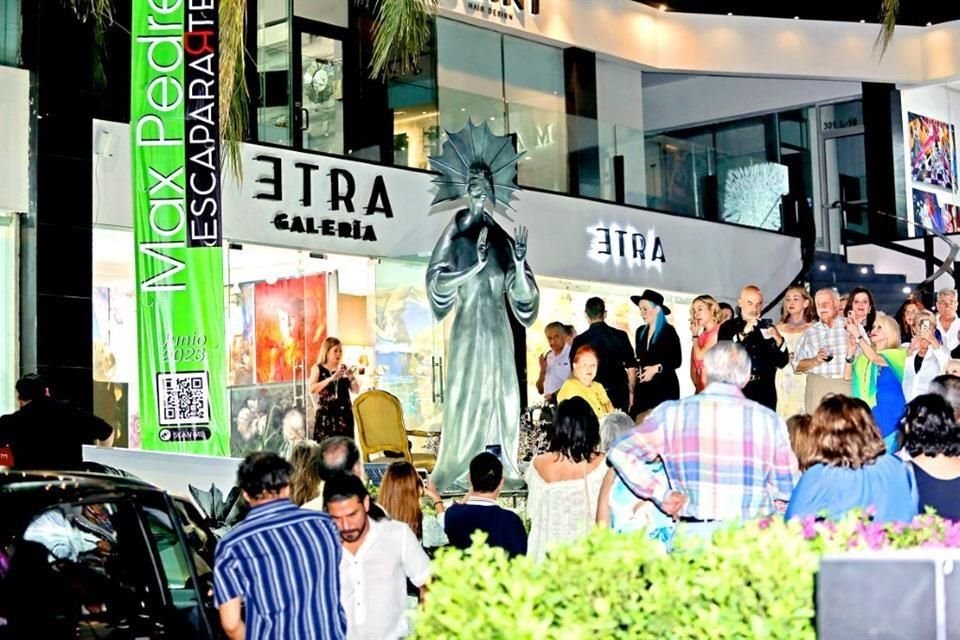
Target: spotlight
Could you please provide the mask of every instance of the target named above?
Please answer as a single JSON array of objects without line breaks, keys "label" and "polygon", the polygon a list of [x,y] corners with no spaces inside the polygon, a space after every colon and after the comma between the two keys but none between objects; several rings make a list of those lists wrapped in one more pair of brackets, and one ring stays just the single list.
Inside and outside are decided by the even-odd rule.
[{"label": "spotlight", "polygon": [[927,28],[928,27],[932,26],[932,22],[927,21],[929,22],[926,23]]},{"label": "spotlight", "polygon": [[827,266],[823,264],[819,265],[819,270],[821,271],[825,271],[827,270]]},{"label": "spotlight", "polygon": [[911,287],[907,286],[905,286],[902,288],[902,292],[905,294],[910,294],[912,290]]},{"label": "spotlight", "polygon": [[864,24],[866,22],[865,19],[860,19],[859,23]]},{"label": "spotlight", "polygon": [[792,19],[797,20],[801,19],[799,17],[799,16],[793,16],[795,17]]},{"label": "spotlight", "polygon": [[866,275],[864,274],[868,274],[869,270],[867,267],[861,267],[860,269],[860,273]]},{"label": "spotlight", "polygon": [[665,12],[667,9],[667,5],[663,4],[662,3],[659,7],[659,9],[661,12]]}]

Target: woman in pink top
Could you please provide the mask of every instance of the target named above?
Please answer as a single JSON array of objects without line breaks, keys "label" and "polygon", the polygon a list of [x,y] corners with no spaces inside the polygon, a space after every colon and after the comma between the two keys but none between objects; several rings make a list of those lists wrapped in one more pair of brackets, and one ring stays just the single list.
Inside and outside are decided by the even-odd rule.
[{"label": "woman in pink top", "polygon": [[704,387],[702,376],[703,361],[705,353],[717,343],[717,338],[720,325],[720,308],[716,300],[711,295],[702,295],[695,298],[691,305],[691,329],[694,339],[692,347],[690,376],[696,390],[698,394]]}]

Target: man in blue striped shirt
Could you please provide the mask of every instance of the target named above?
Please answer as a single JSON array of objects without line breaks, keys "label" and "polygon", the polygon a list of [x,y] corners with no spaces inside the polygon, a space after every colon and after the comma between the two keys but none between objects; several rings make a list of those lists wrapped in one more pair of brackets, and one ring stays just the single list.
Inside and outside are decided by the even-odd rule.
[{"label": "man in blue striped shirt", "polygon": [[[342,640],[346,634],[346,619],[340,603],[339,566],[342,552],[337,528],[329,516],[319,512],[299,509],[289,499],[289,483],[291,468],[287,461],[274,453],[252,453],[244,459],[238,470],[238,484],[252,508],[247,517],[221,540],[216,550],[214,572],[215,601],[224,630],[230,639],[295,639]],[[241,614],[241,604],[246,606],[246,621]]]}]

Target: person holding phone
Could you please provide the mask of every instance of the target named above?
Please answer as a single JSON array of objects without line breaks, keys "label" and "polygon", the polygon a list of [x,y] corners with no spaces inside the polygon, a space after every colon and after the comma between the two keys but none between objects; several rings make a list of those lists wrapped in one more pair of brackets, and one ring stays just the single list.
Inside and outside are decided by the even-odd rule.
[{"label": "person holding phone", "polygon": [[316,394],[316,409],[313,439],[318,442],[332,436],[341,436],[354,437],[354,420],[350,393],[359,393],[359,384],[352,369],[342,363],[343,350],[341,341],[334,337],[327,337],[321,346],[316,366],[312,370],[308,383],[310,394]]},{"label": "person holding phone", "polygon": [[740,344],[746,349],[751,361],[751,378],[743,388],[743,395],[775,411],[777,406],[777,392],[775,384],[776,371],[789,363],[789,357],[786,341],[770,320],[761,318],[764,300],[762,292],[756,285],[747,285],[742,289],[738,302],[741,314],[721,325],[718,337],[718,341],[732,341]]},{"label": "person holding phone", "polygon": [[898,447],[897,437],[900,420],[906,403],[903,390],[903,383],[907,351],[900,346],[900,334],[898,324],[892,317],[878,313],[869,333],[869,339],[864,339],[861,334],[861,327],[853,316],[847,320],[848,343],[846,353],[845,378],[851,380],[853,396],[862,400],[871,408],[875,420],[889,452],[895,452]]},{"label": "person holding phone", "polygon": [[939,331],[935,327],[935,319],[932,312],[924,310],[916,313],[912,330],[912,338],[907,348],[907,360],[902,384],[905,400],[909,402],[918,396],[928,393],[930,384],[943,370],[950,359],[950,354],[943,342]]}]

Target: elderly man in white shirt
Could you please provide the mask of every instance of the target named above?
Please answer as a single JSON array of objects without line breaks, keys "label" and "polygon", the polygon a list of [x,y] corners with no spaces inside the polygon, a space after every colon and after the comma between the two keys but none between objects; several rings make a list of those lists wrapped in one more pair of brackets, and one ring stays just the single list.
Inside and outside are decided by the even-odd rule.
[{"label": "elderly man in white shirt", "polygon": [[804,373],[808,375],[806,388],[805,405],[807,413],[813,413],[824,395],[828,393],[839,393],[850,394],[850,383],[843,380],[845,362],[844,357],[847,341],[844,319],[840,315],[841,307],[838,292],[832,288],[823,288],[816,292],[814,299],[819,320],[808,328],[800,338],[792,364],[796,373]]},{"label": "elderly man in white shirt", "polygon": [[407,617],[407,580],[420,589],[421,597],[429,574],[429,560],[413,532],[405,522],[386,520],[376,521],[369,517],[370,499],[363,482],[353,474],[339,473],[324,484],[323,496],[327,510],[339,529],[343,550],[340,566],[340,600],[347,619],[347,640],[393,640],[410,634],[410,626]]},{"label": "elderly man in white shirt", "polygon": [[946,345],[942,343],[934,326],[934,314],[924,309],[916,314],[913,324],[913,338],[909,344],[902,385],[905,398],[908,403],[919,395],[928,393],[929,387],[933,379],[942,374],[947,363],[950,359],[950,353]]},{"label": "elderly man in white shirt", "polygon": [[949,352],[960,346],[960,319],[957,315],[958,303],[958,295],[956,289],[945,288],[938,291],[936,300],[937,318],[936,328],[940,331],[943,343]]},{"label": "elderly man in white shirt", "polygon": [[539,357],[540,373],[536,385],[539,392],[547,399],[552,401],[565,380],[571,376],[570,355],[570,347],[572,340],[565,326],[559,322],[552,322],[545,327],[545,334],[551,350]]}]

